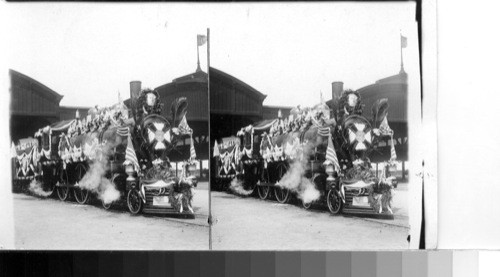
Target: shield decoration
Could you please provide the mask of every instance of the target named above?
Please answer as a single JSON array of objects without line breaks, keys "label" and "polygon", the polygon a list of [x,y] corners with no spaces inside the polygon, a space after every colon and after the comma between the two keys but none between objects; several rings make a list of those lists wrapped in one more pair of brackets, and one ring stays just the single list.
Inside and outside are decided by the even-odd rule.
[{"label": "shield decoration", "polygon": [[152,114],[145,118],[143,122],[143,131],[142,135],[144,140],[148,143],[151,149],[156,150],[165,150],[169,148],[168,146],[172,143],[172,139],[170,130],[171,128],[170,124],[164,117],[154,114]]},{"label": "shield decoration", "polygon": [[351,115],[345,119],[343,126],[344,134],[344,139],[348,144],[350,149],[354,151],[358,151],[363,152],[368,151],[372,146],[372,141],[373,141],[371,124],[369,122],[365,117],[358,115]]}]

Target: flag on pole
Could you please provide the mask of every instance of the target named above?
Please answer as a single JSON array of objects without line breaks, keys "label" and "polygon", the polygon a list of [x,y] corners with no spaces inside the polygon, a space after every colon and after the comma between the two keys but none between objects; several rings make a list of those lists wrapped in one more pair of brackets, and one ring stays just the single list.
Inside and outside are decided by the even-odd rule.
[{"label": "flag on pole", "polygon": [[394,161],[398,158],[397,157],[394,145],[393,136],[394,133],[393,130],[389,127],[388,123],[387,116],[386,116],[380,125],[379,129],[381,133],[381,134],[386,136],[388,135],[391,137],[390,140],[391,154],[390,161]]},{"label": "flag on pole", "polygon": [[391,135],[393,134],[393,130],[389,127],[388,123],[387,116],[385,116],[379,127],[379,131],[380,130],[382,135]]},{"label": "flag on pole", "polygon": [[401,37],[401,48],[406,48],[407,46],[407,38],[404,36],[400,35]]},{"label": "flag on pole", "polygon": [[328,144],[326,154],[326,162],[324,163],[331,163],[333,164],[336,171],[339,172],[340,172],[340,168],[338,160],[334,147],[331,135],[330,135],[328,139]]},{"label": "flag on pole", "polygon": [[218,145],[217,141],[215,141],[213,153],[213,157],[217,157],[220,156],[219,146]]},{"label": "flag on pole", "polygon": [[181,134],[190,134],[192,133],[192,129],[189,126],[186,119],[186,118],[185,114],[183,118],[181,121],[178,126],[178,128]]},{"label": "flag on pole", "polygon": [[194,146],[194,142],[191,134],[191,138],[190,142],[191,140],[190,151],[190,160],[192,161],[196,159],[196,154]]},{"label": "flag on pole", "polygon": [[125,160],[133,164],[138,172],[139,168],[140,169],[138,161],[133,144],[132,143],[131,136],[129,133],[128,138],[126,152]]},{"label": "flag on pole", "polygon": [[11,145],[11,158],[15,158],[17,157],[17,153],[16,148],[14,142],[12,142]]},{"label": "flag on pole", "polygon": [[396,160],[397,158],[397,157],[394,144],[393,136],[391,134],[391,154],[390,161],[392,162]]},{"label": "flag on pole", "polygon": [[197,35],[197,45],[200,46],[204,45],[207,41],[207,36],[203,35]]}]

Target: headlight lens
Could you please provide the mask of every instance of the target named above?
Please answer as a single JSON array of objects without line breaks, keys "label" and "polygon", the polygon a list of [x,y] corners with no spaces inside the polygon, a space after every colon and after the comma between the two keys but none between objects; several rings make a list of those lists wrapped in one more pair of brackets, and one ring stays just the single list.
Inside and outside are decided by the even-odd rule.
[{"label": "headlight lens", "polygon": [[127,164],[125,167],[125,171],[128,175],[132,175],[135,172],[134,167],[132,164]]},{"label": "headlight lens", "polygon": [[326,164],[325,172],[330,175],[333,175],[334,171],[335,171],[334,168],[333,164],[328,164],[327,166]]}]

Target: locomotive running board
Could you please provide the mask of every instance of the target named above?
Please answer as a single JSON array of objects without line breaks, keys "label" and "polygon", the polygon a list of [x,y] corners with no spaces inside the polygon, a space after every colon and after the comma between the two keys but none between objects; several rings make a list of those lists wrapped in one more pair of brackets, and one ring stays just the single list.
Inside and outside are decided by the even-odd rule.
[{"label": "locomotive running board", "polygon": [[146,207],[143,209],[143,213],[150,214],[172,215],[177,215],[175,216],[183,217],[194,218],[195,216],[194,214],[187,212],[180,213],[176,211],[172,208],[154,208]]},{"label": "locomotive running board", "polygon": [[355,216],[362,215],[368,217],[375,217],[385,219],[394,219],[394,215],[389,213],[378,213],[373,210],[374,209],[360,208],[343,208],[343,213],[347,215],[351,215]]},{"label": "locomotive running board", "polygon": [[256,184],[258,185],[256,186],[267,186],[274,187],[275,185],[275,183],[271,183],[261,182]]}]

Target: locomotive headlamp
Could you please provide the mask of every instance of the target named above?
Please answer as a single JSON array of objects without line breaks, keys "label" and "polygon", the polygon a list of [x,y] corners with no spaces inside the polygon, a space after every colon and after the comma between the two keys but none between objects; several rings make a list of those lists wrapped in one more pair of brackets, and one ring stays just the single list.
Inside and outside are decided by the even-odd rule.
[{"label": "locomotive headlamp", "polygon": [[328,174],[327,181],[333,181],[336,179],[333,176],[333,175],[335,171],[333,163],[328,163],[325,168],[325,172]]},{"label": "locomotive headlamp", "polygon": [[132,181],[135,180],[134,176],[132,175],[136,172],[135,171],[134,167],[132,163],[129,163],[125,165],[125,171],[128,176],[127,179],[128,181]]},{"label": "locomotive headlamp", "polygon": [[147,105],[152,107],[155,103],[157,98],[155,94],[152,93],[148,93],[146,96],[146,101]]},{"label": "locomotive headlamp", "polygon": [[196,169],[196,165],[193,163],[192,163],[188,165],[188,172],[191,173],[195,171]]}]

